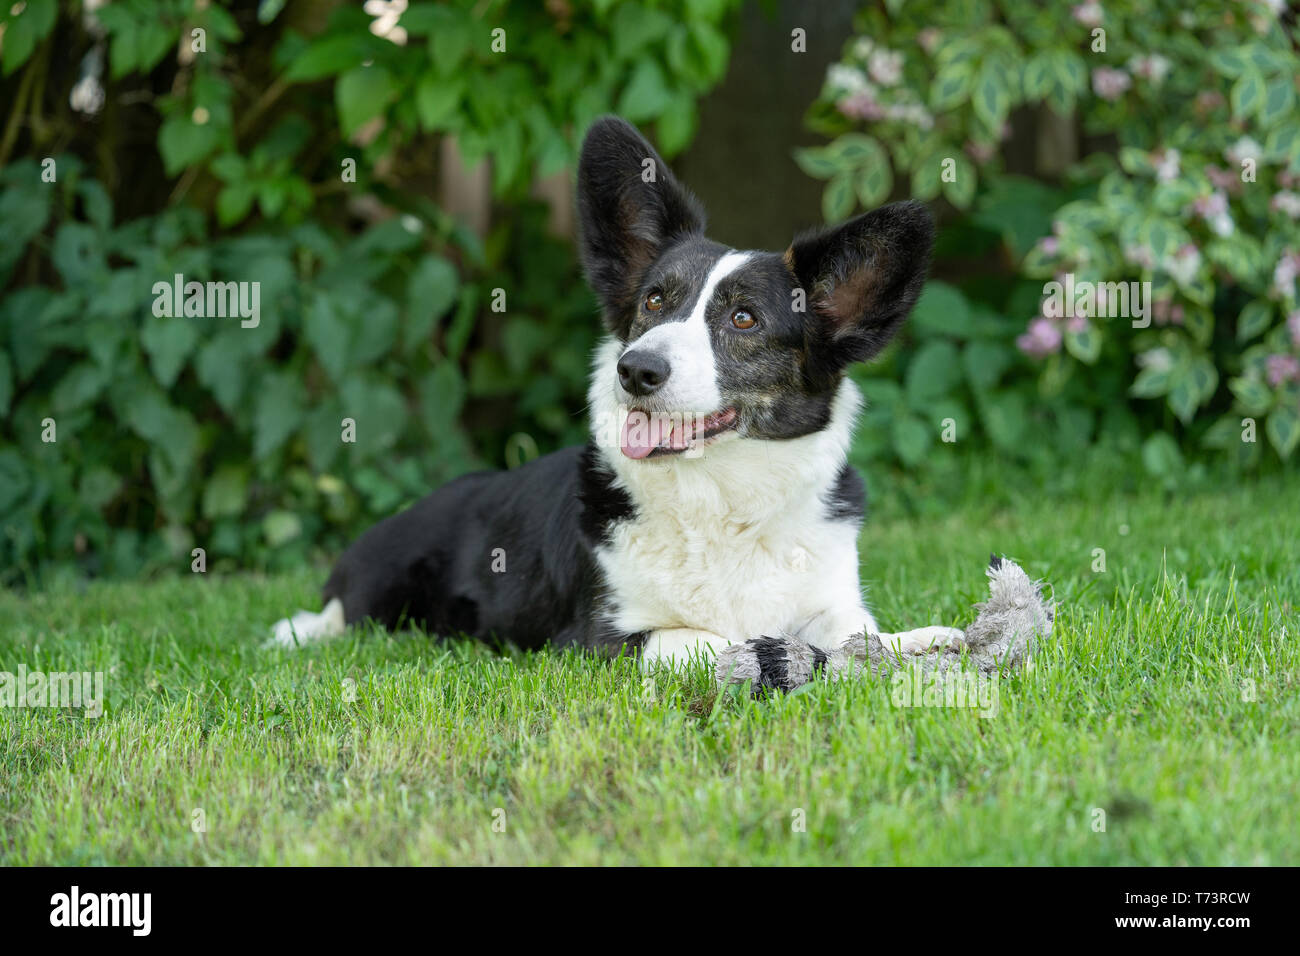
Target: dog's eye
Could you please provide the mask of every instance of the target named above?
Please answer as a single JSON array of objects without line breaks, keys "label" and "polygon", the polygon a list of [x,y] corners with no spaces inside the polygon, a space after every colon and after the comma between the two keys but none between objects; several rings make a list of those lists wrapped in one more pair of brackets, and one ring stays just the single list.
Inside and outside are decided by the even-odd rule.
[{"label": "dog's eye", "polygon": [[743,309],[738,309],[732,313],[731,322],[734,327],[741,330],[747,330],[753,328],[758,322],[751,313]]},{"label": "dog's eye", "polygon": [[663,296],[660,293],[656,292],[650,294],[646,299],[644,305],[648,311],[656,312],[662,309],[664,302]]}]

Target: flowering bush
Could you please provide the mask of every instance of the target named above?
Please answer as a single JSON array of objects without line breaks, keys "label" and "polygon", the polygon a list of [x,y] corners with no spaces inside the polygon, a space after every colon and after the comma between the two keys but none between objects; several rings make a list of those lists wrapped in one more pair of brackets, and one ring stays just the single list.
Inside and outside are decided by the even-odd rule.
[{"label": "flowering bush", "polygon": [[[967,215],[966,224],[997,231],[1019,280],[1037,279],[1038,301],[1029,300],[1024,281],[1008,280],[1009,294],[991,299],[986,278],[962,290],[1009,314],[1027,306],[1030,316],[983,345],[1020,353],[998,357],[998,369],[1033,367],[1038,382],[1029,417],[1051,415],[1052,402],[1082,383],[1103,406],[1130,403],[1146,437],[1145,460],[1158,471],[1180,456],[1175,437],[1224,450],[1246,465],[1259,459],[1256,425],[1284,460],[1300,445],[1300,118],[1296,106],[1300,62],[1295,17],[1279,18],[1286,5],[1276,0],[1006,3],[989,0],[946,0],[921,5],[889,2],[864,12],[841,61],[831,67],[809,122],[835,140],[797,154],[804,171],[828,181],[822,205],[832,221],[903,191],[925,200],[941,196]],[[1060,188],[1008,174],[1008,143],[1020,123],[1042,132],[1054,123],[1089,148],[1064,171]],[[1142,406],[1160,398],[1173,419]],[[895,174],[910,180],[895,190]]]}]

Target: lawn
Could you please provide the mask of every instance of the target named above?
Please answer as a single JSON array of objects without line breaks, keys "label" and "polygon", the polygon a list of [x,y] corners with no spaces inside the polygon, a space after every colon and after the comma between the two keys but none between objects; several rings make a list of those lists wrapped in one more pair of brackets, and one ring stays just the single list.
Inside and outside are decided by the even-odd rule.
[{"label": "lawn", "polygon": [[35,594],[0,593],[0,670],[104,671],[108,703],[98,720],[74,710],[0,709],[0,864],[741,863],[790,864],[1294,864],[1300,862],[1295,806],[1300,775],[1300,614],[1300,493],[1281,479],[1183,496],[1141,489],[1016,506],[970,505],[945,516],[870,521],[862,537],[863,573],[884,628],[968,622],[990,550],[1010,555],[1053,584],[1060,606],[1055,633],[1030,672],[1001,682],[994,717],[961,707],[896,707],[888,680],[813,685],[788,697],[760,700],[713,692],[706,671],[642,679],[634,665],[565,655],[500,653],[463,641],[362,631],[298,653],[261,647],[268,623],[298,607],[314,607],[321,569],[278,576],[195,574],[143,583],[57,584]]}]

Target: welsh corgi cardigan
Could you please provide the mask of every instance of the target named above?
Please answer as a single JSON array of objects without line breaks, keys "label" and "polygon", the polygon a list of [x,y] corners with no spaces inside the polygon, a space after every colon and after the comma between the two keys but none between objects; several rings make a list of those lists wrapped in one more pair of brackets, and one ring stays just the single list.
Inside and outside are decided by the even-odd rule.
[{"label": "welsh corgi cardigan", "polygon": [[[602,307],[607,336],[595,352],[589,394],[592,430],[589,443],[548,454],[512,471],[464,475],[367,531],[342,555],[324,587],[322,613],[302,612],[275,625],[275,642],[293,647],[368,619],[393,630],[411,622],[435,633],[505,639],[522,648],[575,646],[608,654],[637,653],[645,663],[681,662],[754,637],[791,636],[826,649],[864,631],[880,633],[859,585],[857,539],[864,512],[864,484],[846,460],[861,399],[845,368],[875,356],[898,331],[922,290],[933,240],[932,217],[921,203],[894,203],[794,241],[784,252],[738,251],[706,238],[704,211],[643,137],[620,118],[602,118],[586,134],[577,181],[582,265]],[[961,634],[944,627],[884,636],[899,649],[915,653]]]}]

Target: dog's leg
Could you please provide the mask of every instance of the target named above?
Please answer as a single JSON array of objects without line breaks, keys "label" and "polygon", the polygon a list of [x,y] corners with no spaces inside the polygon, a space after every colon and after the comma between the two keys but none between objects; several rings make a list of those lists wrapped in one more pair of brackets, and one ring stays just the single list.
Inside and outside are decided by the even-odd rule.
[{"label": "dog's leg", "polygon": [[300,611],[291,618],[279,620],[273,627],[273,635],[268,644],[291,649],[343,633],[346,627],[343,604],[339,598],[333,598],[325,606],[321,612]]},{"label": "dog's leg", "polygon": [[711,632],[689,628],[675,628],[651,631],[644,644],[641,655],[641,666],[644,671],[659,663],[676,668],[684,667],[693,660],[704,660],[710,663],[720,650],[729,645],[729,641]]},{"label": "dog's leg", "polygon": [[878,633],[882,646],[887,650],[899,655],[920,655],[932,650],[948,649],[955,652],[961,650],[965,643],[964,633],[960,629],[942,626],[928,626],[902,632],[890,633]]},{"label": "dog's leg", "polygon": [[840,647],[847,638],[864,634],[878,634],[884,648],[900,655],[920,655],[932,649],[949,648],[959,651],[964,643],[964,634],[960,629],[940,626],[931,626],[895,633],[881,632],[872,614],[862,607],[850,607],[820,613],[799,631],[798,637],[809,644],[827,651]]}]

